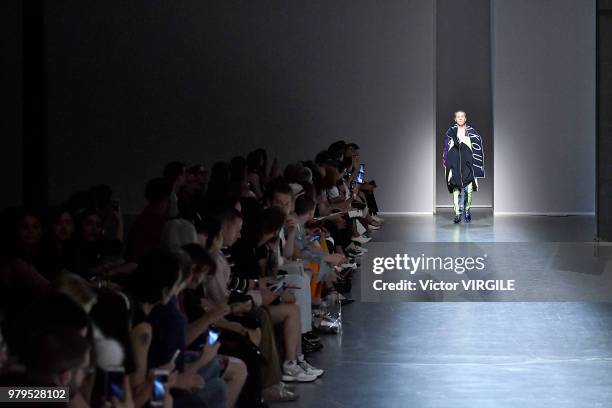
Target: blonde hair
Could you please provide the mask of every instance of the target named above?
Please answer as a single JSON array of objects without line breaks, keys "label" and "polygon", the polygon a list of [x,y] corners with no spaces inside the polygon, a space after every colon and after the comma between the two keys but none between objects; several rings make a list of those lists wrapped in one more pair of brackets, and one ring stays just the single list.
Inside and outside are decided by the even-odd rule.
[{"label": "blonde hair", "polygon": [[88,313],[97,301],[97,295],[91,284],[81,277],[67,271],[63,271],[54,282],[54,285],[58,291],[66,295],[82,307]]}]

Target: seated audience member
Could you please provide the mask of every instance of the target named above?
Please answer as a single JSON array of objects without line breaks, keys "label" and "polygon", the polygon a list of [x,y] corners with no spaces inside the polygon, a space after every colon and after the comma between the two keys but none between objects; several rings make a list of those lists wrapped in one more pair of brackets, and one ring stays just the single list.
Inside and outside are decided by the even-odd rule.
[{"label": "seated audience member", "polygon": [[[125,358],[128,345],[127,339],[129,327],[127,310],[113,310],[114,314],[110,316],[116,324],[123,321],[125,325],[124,337],[113,337],[119,333],[113,332],[109,335],[95,324],[96,320],[91,316],[91,312],[98,302],[99,296],[91,284],[77,275],[64,271],[53,283],[59,292],[65,294],[84,310],[91,318],[92,327],[91,334],[93,349],[91,359],[96,368],[94,378],[84,382],[81,393],[85,395],[91,406],[98,407],[110,402],[105,387],[106,371],[120,367],[126,371]],[[131,391],[127,377],[123,388],[127,391],[131,402]]]},{"label": "seated audience member", "polygon": [[[220,365],[216,358],[219,344],[211,345],[204,343],[203,349],[193,353],[186,353],[187,341],[187,323],[179,309],[176,296],[184,285],[185,275],[182,273],[174,295],[167,302],[155,304],[147,318],[147,322],[151,325],[151,341],[147,355],[147,365],[151,367],[160,366],[171,360],[175,352],[179,353],[174,362],[178,374],[176,379],[175,386],[191,391],[191,395],[199,400],[201,406],[222,408],[226,406],[227,392],[224,382],[220,377]],[[208,329],[203,326],[202,331]],[[201,383],[203,387],[197,387]]]},{"label": "seated audience member", "polygon": [[[68,296],[59,293],[51,292],[46,295],[38,298],[36,302],[32,303],[20,310],[14,311],[7,315],[3,327],[7,342],[9,353],[16,358],[16,362],[11,369],[13,373],[21,371],[27,380],[36,382],[26,384],[44,386],[59,385],[71,387],[71,396],[70,406],[88,406],[89,396],[89,386],[82,386],[91,383],[92,367],[95,363],[90,352],[93,333],[90,326],[90,322],[86,312]],[[72,376],[74,373],[65,366],[59,372],[57,364],[68,363],[68,355],[57,356],[58,360],[54,360],[56,353],[63,353],[62,349],[57,349],[57,342],[70,342],[77,337],[85,341],[85,352],[89,356],[83,357],[79,348],[79,360],[83,362],[80,369],[83,375],[77,379]],[[76,336],[63,337],[69,333],[74,333]],[[45,359],[48,359],[50,366],[45,366]],[[71,386],[70,379],[76,380]],[[76,348],[75,343],[70,344]]]},{"label": "seated audience member", "polygon": [[[135,406],[142,406],[150,399],[152,390],[151,378],[149,374],[150,370],[156,368],[166,369],[172,371],[175,367],[174,362],[170,360],[158,367],[151,367],[148,363],[148,356],[153,332],[152,323],[148,320],[152,310],[158,304],[167,304],[176,295],[181,279],[181,274],[179,262],[176,256],[167,250],[153,249],[141,257],[137,269],[130,274],[125,284],[125,288],[130,297],[130,301],[134,310],[131,325],[130,339],[133,352],[135,369],[130,375],[130,382],[134,395]],[[168,387],[174,389],[177,393],[174,399],[175,406],[197,406],[202,403],[192,392],[205,386],[203,379],[199,375],[190,372],[171,376],[168,383]]]},{"label": "seated audience member", "polygon": [[76,219],[76,231],[75,250],[67,261],[67,269],[78,274],[88,280],[103,277],[122,262],[121,256],[123,247],[122,242],[116,238],[109,240],[105,239],[103,235],[102,224],[102,218],[96,209],[85,209],[80,212]]},{"label": "seated audience member", "polygon": [[264,186],[267,182],[266,167],[266,157],[264,149],[259,149],[249,153],[247,156],[247,180],[250,188],[257,199],[261,199],[263,196]]},{"label": "seated audience member", "polygon": [[197,243],[199,239],[197,231],[193,223],[187,219],[180,216],[167,220],[162,231],[161,238],[161,246],[171,251],[175,252],[179,250],[182,246],[193,243]]},{"label": "seated audience member", "polygon": [[[192,345],[206,340],[205,331],[210,328],[211,322],[215,323],[223,316],[231,312],[231,307],[225,304],[218,305],[205,310],[202,304],[203,294],[203,282],[207,276],[216,274],[216,263],[205,248],[199,244],[187,244],[182,249],[189,256],[191,276],[186,279],[184,289],[179,297],[180,307],[189,321],[186,337],[186,342]],[[225,367],[223,378],[227,385],[227,406],[231,407],[235,405],[245,382],[247,374],[247,369],[243,361],[233,357],[223,356],[222,363]]]},{"label": "seated audience member", "polygon": [[61,271],[67,267],[67,260],[74,257],[75,245],[75,230],[74,217],[64,206],[51,210],[43,237],[43,251],[44,267],[42,272],[48,279],[52,280],[59,275]]},{"label": "seated audience member", "polygon": [[169,199],[168,218],[178,217],[179,213],[178,193],[184,185],[186,180],[186,167],[184,163],[180,162],[170,162],[164,167],[163,176],[170,184],[172,187],[172,191]]},{"label": "seated audience member", "polygon": [[69,404],[58,404],[54,405],[70,407],[74,406],[87,407],[88,405],[79,390],[85,378],[90,372],[90,346],[88,341],[76,330],[67,329],[51,333],[45,333],[35,339],[31,339],[29,352],[22,357],[21,361],[23,365],[22,370],[9,370],[0,376],[0,386],[7,387],[11,386],[30,387],[68,387],[70,400]]},{"label": "seated audience member", "polygon": [[224,162],[216,162],[211,169],[210,177],[207,189],[204,198],[204,207],[201,212],[202,214],[207,213],[220,208],[227,202],[229,196],[230,174],[230,167],[228,163]]},{"label": "seated audience member", "polygon": [[250,188],[254,193],[257,199],[260,200],[263,196],[266,187],[270,180],[277,177],[278,167],[278,162],[275,157],[268,173],[268,159],[266,149],[259,148],[251,152],[247,156],[247,176]]},{"label": "seated audience member", "polygon": [[231,159],[230,164],[229,191],[230,196],[237,198],[256,197],[255,193],[250,188],[247,176],[247,164],[245,159],[239,155]]},{"label": "seated audience member", "polygon": [[146,185],[145,190],[145,197],[148,203],[136,220],[129,231],[127,242],[126,257],[127,261],[136,261],[148,251],[159,246],[163,229],[168,216],[169,202],[172,191],[172,185],[164,178],[151,179]]},{"label": "seated audience member", "polygon": [[338,141],[334,142],[328,147],[327,151],[329,154],[329,158],[330,158],[335,161],[339,161],[343,160],[345,148],[346,148],[346,143],[343,139]]},{"label": "seated audience member", "polygon": [[[282,366],[284,381],[297,381],[304,382],[313,381],[324,372],[312,366],[305,360],[302,351],[302,327],[299,307],[295,302],[295,298],[291,292],[283,286],[281,282],[270,282],[277,290],[272,291],[265,287],[267,282],[262,287],[262,303],[267,310],[273,323],[281,326],[283,331],[283,340],[285,351],[285,360]],[[234,258],[237,274],[244,278],[255,279],[266,276],[271,249],[271,245],[278,245],[278,237],[285,220],[285,213],[277,207],[271,207],[258,212],[254,210],[245,222],[244,235],[232,247],[232,254]]]},{"label": "seated audience member", "polygon": [[[237,210],[231,208],[218,215],[220,222],[210,218],[206,231],[208,248],[215,262],[215,273],[207,276],[203,283],[203,296],[208,304],[226,304],[230,301],[230,315],[216,324],[223,330],[223,347],[231,354],[244,357],[250,372],[257,370],[261,365],[261,385],[264,389],[262,394],[266,401],[288,401],[296,399],[297,395],[282,382],[279,358],[275,343],[273,324],[268,313],[265,309],[256,306],[261,304],[262,296],[259,290],[254,290],[259,281],[245,279],[231,273],[230,259],[221,251],[226,244],[231,246],[239,237],[242,224],[242,216]],[[247,345],[258,344],[264,360],[263,365],[257,357],[259,353]],[[264,285],[262,291],[271,294]]]},{"label": "seated audience member", "polygon": [[49,281],[39,270],[37,266],[41,264],[41,245],[43,229],[41,219],[32,211],[20,208],[13,208],[5,211],[2,215],[2,238],[0,264],[0,310],[9,307],[19,308],[27,301],[40,294],[44,293],[50,289]]},{"label": "seated audience member", "polygon": [[178,193],[178,202],[179,212],[181,217],[188,220],[199,230],[203,221],[202,211],[205,209],[204,202],[204,195],[208,179],[208,174],[204,166],[198,165],[193,165],[186,172],[186,178],[184,184]]},{"label": "seated audience member", "polygon": [[[278,261],[278,270],[285,270],[289,268],[289,265],[284,266],[286,260],[290,261],[297,257],[294,249],[295,245],[296,236],[298,229],[298,222],[293,213],[293,191],[290,185],[282,182],[271,183],[268,189],[268,206],[274,206],[280,208],[285,215],[285,222],[284,226],[280,231],[278,244],[275,245]],[[289,286],[294,287],[291,291],[294,295],[299,306],[301,314],[301,319],[302,347],[304,352],[311,352],[319,349],[323,346],[311,342],[308,337],[313,338],[315,337],[306,335],[312,331],[312,318],[310,285],[311,275],[309,275],[303,270],[298,270],[299,273],[290,273],[284,278],[284,282]],[[303,195],[302,191],[298,199]],[[314,201],[312,206],[314,210]]]},{"label": "seated audience member", "polygon": [[102,218],[103,234],[106,239],[117,239],[123,242],[124,238],[124,226],[123,215],[119,204],[119,200],[113,197],[113,192],[110,186],[103,184],[90,187],[89,193],[93,204],[92,208],[96,209]]}]

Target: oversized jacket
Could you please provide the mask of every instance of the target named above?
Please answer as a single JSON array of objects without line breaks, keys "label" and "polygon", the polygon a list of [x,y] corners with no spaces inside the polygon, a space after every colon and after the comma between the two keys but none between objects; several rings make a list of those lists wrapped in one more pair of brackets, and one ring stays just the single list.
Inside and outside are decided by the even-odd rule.
[{"label": "oversized jacket", "polygon": [[447,130],[444,141],[443,156],[443,161],[445,169],[445,178],[449,192],[452,193],[454,187],[462,188],[471,182],[474,191],[478,190],[478,185],[477,178],[485,178],[484,161],[484,148],[482,138],[475,129],[466,124],[466,134],[470,139],[471,145],[459,142],[457,134],[457,124]]}]

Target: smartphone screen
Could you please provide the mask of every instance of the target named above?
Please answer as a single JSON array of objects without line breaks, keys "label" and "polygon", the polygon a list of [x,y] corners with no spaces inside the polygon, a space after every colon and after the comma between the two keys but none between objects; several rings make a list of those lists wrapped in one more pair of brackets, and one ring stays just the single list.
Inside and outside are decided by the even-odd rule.
[{"label": "smartphone screen", "polygon": [[207,341],[209,345],[214,345],[218,340],[220,333],[220,332],[218,329],[214,328],[210,328],[208,332],[208,336]]},{"label": "smartphone screen", "polygon": [[357,177],[356,179],[359,184],[363,184],[364,183],[365,175],[365,166],[364,164],[360,164],[360,166]]},{"label": "smartphone screen", "polygon": [[152,392],[151,405],[156,406],[161,406],[165,397],[165,386],[168,380],[168,370],[154,370],[153,379],[153,388]]},{"label": "smartphone screen", "polygon": [[110,368],[110,369],[106,371],[107,397],[107,401],[112,401],[113,398],[116,398],[120,401],[125,401],[125,392],[124,383],[125,373],[123,367]]}]

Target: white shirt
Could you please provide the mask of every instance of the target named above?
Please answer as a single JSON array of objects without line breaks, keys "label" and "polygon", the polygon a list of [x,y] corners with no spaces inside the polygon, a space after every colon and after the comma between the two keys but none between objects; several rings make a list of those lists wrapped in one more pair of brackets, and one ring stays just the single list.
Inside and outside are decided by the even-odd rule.
[{"label": "white shirt", "polygon": [[457,132],[457,136],[460,143],[464,143],[465,144],[469,147],[471,148],[471,141],[468,135],[466,135],[466,127],[460,128],[462,127],[458,127]]}]

